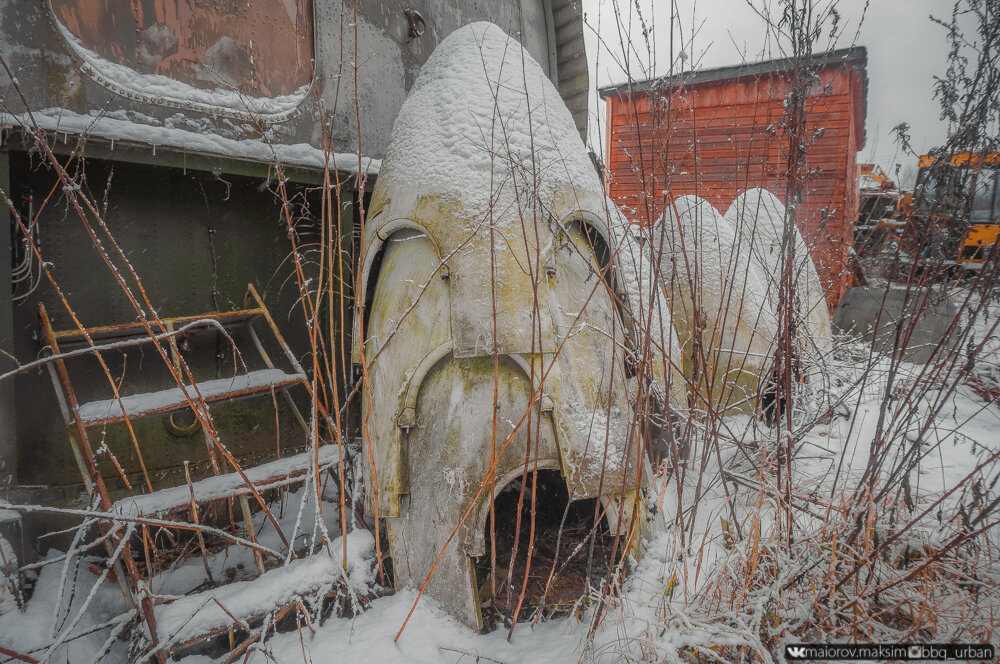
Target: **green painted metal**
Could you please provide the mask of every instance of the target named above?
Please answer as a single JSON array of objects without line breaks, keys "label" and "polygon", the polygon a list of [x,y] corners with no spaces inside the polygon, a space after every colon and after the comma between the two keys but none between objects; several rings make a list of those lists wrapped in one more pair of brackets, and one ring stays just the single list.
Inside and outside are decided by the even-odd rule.
[{"label": "green painted metal", "polygon": [[[154,147],[146,143],[123,140],[110,140],[95,136],[88,136],[84,142],[80,142],[79,137],[53,133],[49,144],[54,154],[61,156],[69,156],[82,150],[89,159],[100,159],[131,164],[165,167],[180,169],[183,173],[200,171],[223,175],[237,175],[265,179],[277,179],[277,174],[273,163],[161,146]],[[290,182],[316,185],[323,181],[323,170],[284,165],[281,174]],[[10,150],[29,151],[34,143],[34,136],[23,130],[7,128],[6,132]]]},{"label": "green painted metal", "polygon": [[[280,204],[264,179],[232,174],[107,161],[90,157],[82,164],[92,196],[100,201],[110,178],[105,222],[138,274],[159,315],[170,316],[242,308],[247,282],[255,283],[295,352],[301,356],[309,347],[292,271],[291,246]],[[93,246],[78,215],[67,204],[57,191],[41,215],[43,252],[77,316],[87,327],[133,322],[137,316]],[[16,377],[16,395],[2,402],[23,414],[16,423],[21,457],[17,466],[19,483],[64,486],[71,501],[79,478],[68,444],[50,379],[41,371]],[[213,406],[213,414],[224,443],[239,457],[273,453],[275,434],[275,405],[266,398]],[[197,465],[207,458],[201,435],[185,438],[170,434],[159,418],[134,423],[154,485],[174,480],[182,458]],[[211,379],[258,367],[247,354],[237,359],[223,336],[211,331],[181,342],[197,380]],[[160,357],[148,348],[104,353],[114,376],[126,375],[127,394],[167,388],[172,382]],[[41,349],[32,332],[37,329],[36,303],[44,302],[58,330],[74,327],[54,289],[46,284],[13,312],[13,328],[21,331],[14,343],[17,358],[34,358]],[[25,152],[12,152],[12,196],[16,202],[32,191],[37,198],[46,196],[56,182],[55,174],[34,164]],[[300,247],[319,242],[319,190],[289,182],[289,194],[296,197],[293,214]],[[111,390],[96,360],[82,357],[71,367],[81,401],[109,398]],[[91,431],[91,441],[95,449],[104,441],[133,480],[139,467],[126,426],[110,425],[105,432]],[[277,399],[282,443],[293,445],[304,435],[281,398]],[[347,205],[341,229],[349,287],[353,209]],[[237,329],[232,332],[238,347],[251,348],[246,331]],[[100,469],[107,478],[118,477],[115,467],[105,460]],[[344,308],[348,315],[352,309],[348,286]],[[272,357],[282,356],[276,347],[267,348]],[[331,335],[339,340],[339,321]]]}]

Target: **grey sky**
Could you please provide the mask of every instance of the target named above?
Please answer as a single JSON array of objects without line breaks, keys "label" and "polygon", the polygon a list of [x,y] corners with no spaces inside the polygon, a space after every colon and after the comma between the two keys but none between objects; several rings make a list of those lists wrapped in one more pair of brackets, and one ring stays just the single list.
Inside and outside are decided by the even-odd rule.
[{"label": "grey sky", "polygon": [[[945,126],[939,119],[938,103],[933,99],[933,75],[944,73],[947,49],[944,29],[929,20],[930,13],[947,19],[952,3],[948,0],[871,0],[865,13],[866,0],[840,0],[836,3],[842,20],[839,40],[830,44],[825,34],[816,50],[861,45],[868,49],[868,109],[866,122],[867,142],[858,156],[859,162],[875,161],[893,175],[896,162],[901,164],[900,184],[911,187],[915,171],[915,158],[901,154],[889,131],[901,121],[910,123],[914,149],[923,152],[944,140]],[[623,82],[626,78],[615,4],[620,12],[623,38],[627,40],[630,26],[633,48],[627,65],[637,79],[665,73],[670,67],[670,2],[640,0],[648,26],[653,26],[648,50],[633,0],[582,0],[588,23],[588,49],[594,86]],[[684,50],[686,68],[713,67],[782,56],[781,50],[773,38],[768,38],[762,19],[742,0],[677,0],[678,24],[674,32],[674,56]],[[604,104],[592,96],[592,119],[599,120],[599,128],[592,125],[591,140],[596,145],[604,141]],[[752,0],[755,7],[777,6],[776,0]],[[817,7],[825,7],[828,3],[817,0]],[[681,62],[675,59],[675,70]]]}]

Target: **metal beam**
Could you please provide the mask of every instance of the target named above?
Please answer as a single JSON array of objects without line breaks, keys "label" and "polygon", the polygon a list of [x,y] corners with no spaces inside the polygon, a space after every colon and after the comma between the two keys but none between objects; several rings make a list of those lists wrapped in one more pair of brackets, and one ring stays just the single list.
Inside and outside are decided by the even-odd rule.
[{"label": "metal beam", "polygon": [[[87,136],[84,155],[89,158],[137,164],[170,167],[186,170],[264,178],[276,177],[273,163],[233,157],[228,157],[166,147],[161,145],[155,146],[139,142],[119,140],[112,141],[94,136]],[[290,181],[313,185],[321,184],[323,180],[323,170],[284,165],[283,169],[285,177]],[[30,151],[34,144],[34,138],[23,131],[8,130],[9,149]],[[50,146],[54,153],[61,156],[70,154],[77,149],[78,136],[72,135],[70,140],[52,142]]]},{"label": "metal beam", "polygon": [[[5,146],[0,145],[0,188],[2,192],[0,206],[0,275],[0,350],[14,354],[12,289],[10,268],[12,251],[10,227],[11,219],[6,199],[11,196],[8,152]],[[16,426],[16,417],[14,383],[12,379],[0,382],[0,488],[7,488],[14,482],[17,466],[17,449],[15,444]],[[0,358],[0,372],[13,367],[9,358]],[[4,139],[0,133],[0,143]]]}]

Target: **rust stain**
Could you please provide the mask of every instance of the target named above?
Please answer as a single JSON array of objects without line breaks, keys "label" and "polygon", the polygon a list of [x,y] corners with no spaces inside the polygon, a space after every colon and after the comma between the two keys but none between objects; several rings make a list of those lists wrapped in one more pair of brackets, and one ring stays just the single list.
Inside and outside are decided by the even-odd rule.
[{"label": "rust stain", "polygon": [[310,82],[313,72],[312,0],[255,0],[249,3],[232,0],[209,2],[202,0],[50,0],[55,16],[69,32],[78,38],[83,46],[108,60],[131,68],[140,73],[164,75],[200,89],[233,88],[253,97],[273,97],[290,94]]},{"label": "rust stain", "polygon": [[[259,307],[225,312],[210,312],[202,314],[167,318],[160,318],[159,321],[168,329],[172,326],[176,328],[199,321],[211,320],[223,324],[232,324],[250,319],[264,314],[264,309]],[[118,339],[129,336],[138,336],[142,342],[148,341],[148,331],[142,323],[127,323],[114,325],[87,327],[87,334],[93,341],[110,337]],[[78,329],[68,329],[53,332],[53,337],[58,341],[64,343],[81,342],[87,339]],[[153,326],[155,321],[146,321]]]}]

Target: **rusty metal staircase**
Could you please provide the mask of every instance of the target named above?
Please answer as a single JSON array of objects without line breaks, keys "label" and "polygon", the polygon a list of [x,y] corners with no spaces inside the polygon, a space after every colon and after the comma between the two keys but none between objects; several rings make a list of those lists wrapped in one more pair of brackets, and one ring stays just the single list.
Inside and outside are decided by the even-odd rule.
[{"label": "rusty metal staircase", "polygon": [[[209,405],[282,393],[293,415],[308,436],[310,427],[287,391],[300,385],[313,398],[309,381],[253,285],[249,284],[243,309],[102,327],[54,330],[43,304],[38,305],[43,345],[56,359],[47,364],[68,434],[70,445],[93,505],[97,505],[107,515],[103,521],[105,533],[117,524],[127,524],[105,539],[110,559],[116,549],[122,551],[115,564],[117,578],[127,602],[147,624],[150,648],[145,656],[163,662],[170,653],[228,631],[232,640],[234,626],[247,627],[247,621],[226,610],[227,620],[201,621],[207,628],[199,630],[173,616],[184,604],[200,601],[189,596],[164,600],[151,595],[130,543],[121,540],[141,537],[147,570],[153,569],[149,559],[150,529],[174,528],[195,532],[209,578],[204,535],[214,532],[199,522],[199,506],[225,501],[231,520],[234,504],[239,506],[246,530],[245,544],[252,549],[259,581],[267,575],[261,556],[267,549],[257,545],[250,506],[251,499],[259,504],[273,524],[291,559],[295,554],[264,502],[261,493],[305,481],[311,471],[317,477],[340,461],[340,447],[328,445],[244,469],[219,440],[209,409]],[[130,495],[113,503],[87,431],[123,422],[132,430],[132,421],[155,416],[164,416],[185,411],[193,413],[202,427],[213,475],[192,483],[186,460],[184,464],[186,483],[153,491],[134,430],[132,436],[148,493]],[[175,385],[161,391],[123,396],[118,388],[114,398],[80,403],[67,364],[71,357],[152,343],[168,347]],[[265,368],[214,380],[193,382],[183,364],[177,336],[208,330],[226,330],[244,325]],[[292,371],[278,369],[252,325],[257,319],[265,320]],[[157,615],[166,614],[168,623],[182,626],[176,634],[158,627]],[[286,606],[258,607],[266,613],[287,612],[298,600]],[[133,489],[120,465],[113,462],[126,487]],[[222,606],[210,593],[204,600]],[[81,348],[66,352],[63,347],[82,344]],[[190,516],[190,522],[176,521],[185,515]],[[252,586],[240,590],[253,593]]]}]

